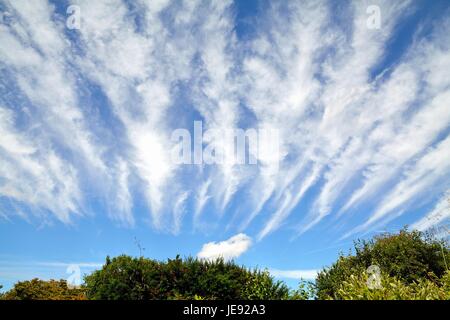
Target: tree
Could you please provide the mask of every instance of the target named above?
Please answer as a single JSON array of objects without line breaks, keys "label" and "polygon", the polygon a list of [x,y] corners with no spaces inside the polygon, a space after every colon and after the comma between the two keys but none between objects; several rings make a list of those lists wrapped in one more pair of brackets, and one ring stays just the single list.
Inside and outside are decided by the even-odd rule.
[{"label": "tree", "polygon": [[341,254],[336,263],[320,272],[316,280],[317,298],[322,299],[338,299],[344,297],[338,291],[344,282],[354,278],[359,279],[366,271],[369,266],[374,265],[379,267],[383,275],[390,277],[406,285],[410,285],[426,280],[432,281],[442,278],[447,271],[446,263],[450,257],[449,245],[443,240],[436,240],[429,235],[416,231],[408,231],[404,229],[397,234],[385,234],[368,241],[362,240],[356,241],[354,245],[355,253],[345,256]]},{"label": "tree", "polygon": [[16,283],[12,289],[3,295],[3,299],[10,300],[84,300],[86,299],[83,288],[69,288],[65,280],[53,280],[45,281],[36,278],[30,281],[24,281]]},{"label": "tree", "polygon": [[251,271],[232,262],[226,262],[222,260],[208,261],[189,258],[183,260],[178,256],[174,259],[170,259],[165,262],[161,262],[141,257],[137,258],[123,255],[112,259],[108,258],[103,268],[85,277],[87,297],[91,299],[110,299],[114,300],[121,299],[129,300],[168,299],[284,299],[288,297],[288,287],[282,283],[274,281],[267,272],[256,270]]}]

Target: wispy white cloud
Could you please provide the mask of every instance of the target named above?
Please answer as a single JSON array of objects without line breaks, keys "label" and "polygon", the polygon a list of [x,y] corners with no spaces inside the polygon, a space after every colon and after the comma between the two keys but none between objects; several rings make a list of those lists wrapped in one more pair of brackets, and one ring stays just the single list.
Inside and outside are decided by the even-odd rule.
[{"label": "wispy white cloud", "polygon": [[434,207],[434,208],[418,221],[411,225],[411,229],[415,229],[421,231],[425,231],[438,226],[450,219],[450,191],[447,191],[438,202]]},{"label": "wispy white cloud", "polygon": [[[450,120],[448,111],[450,79],[446,71],[450,65],[448,37],[450,21],[446,16],[434,22],[425,38],[419,27],[407,49],[392,63],[383,63],[400,24],[418,8],[412,1],[357,1],[342,5],[338,10],[328,1],[274,2],[255,20],[255,34],[241,39],[236,30],[236,8],[231,0],[216,2],[192,1],[136,1],[132,12],[124,0],[96,1],[79,0],[82,16],[81,30],[68,31],[54,5],[46,1],[2,1],[13,20],[0,24],[0,64],[6,73],[0,84],[12,92],[0,98],[0,196],[13,207],[15,214],[28,218],[30,212],[43,219],[53,216],[65,223],[71,223],[73,218],[90,214],[90,197],[102,199],[111,218],[120,224],[132,226],[139,220],[134,209],[134,200],[142,196],[147,203],[152,224],[156,229],[178,233],[189,214],[196,230],[206,219],[215,220],[209,229],[221,227],[228,218],[237,230],[245,232],[254,227],[257,240],[261,240],[292,221],[301,222],[298,232],[305,232],[332,215],[339,220],[338,225],[365,232],[375,223],[383,223],[420,203],[413,201],[430,192],[443,193],[449,174],[445,150]],[[223,165],[183,166],[171,162],[171,131],[178,127],[189,127],[194,120],[203,120],[204,129],[234,129],[247,122],[256,128],[277,128],[280,134],[280,152],[274,164],[273,155],[259,158],[259,166],[241,166],[226,160]],[[367,5],[380,5],[382,17],[381,29],[367,29]],[[365,205],[364,213],[374,211],[357,229],[346,224],[348,216]],[[205,137],[204,147],[218,146],[221,137]],[[234,148],[225,149],[225,158],[233,156]],[[0,216],[9,218],[8,210],[0,209]]]},{"label": "wispy white cloud", "polygon": [[445,179],[450,171],[450,156],[448,153],[450,146],[450,135],[448,137],[433,148],[415,163],[415,165],[404,173],[404,177],[401,180],[380,202],[376,208],[373,215],[370,216],[365,223],[357,227],[345,235],[345,238],[359,231],[364,231],[381,219],[385,218],[389,221],[405,212],[401,208],[417,201],[418,195],[423,194],[428,191],[433,190],[437,187],[446,185]]},{"label": "wispy white cloud", "polygon": [[113,188],[112,194],[115,196],[115,200],[112,204],[112,210],[115,212],[112,216],[113,219],[117,219],[124,224],[129,226],[133,226],[135,221],[132,211],[133,204],[132,195],[130,191],[129,185],[130,175],[130,170],[129,166],[125,160],[120,160],[120,158],[117,162],[117,168],[115,168],[115,171],[118,176],[116,179],[117,183]]},{"label": "wispy white cloud", "polygon": [[175,233],[179,233],[182,225],[184,215],[186,214],[186,202],[189,196],[189,192],[185,192],[179,197],[178,197],[174,205],[173,214],[173,218],[174,222],[173,231]]},{"label": "wispy white cloud", "polygon": [[[0,192],[2,196],[21,203],[25,203],[33,212],[45,218],[43,210],[47,210],[55,215],[57,219],[65,223],[71,222],[71,214],[81,214],[80,207],[82,197],[78,185],[78,180],[75,169],[69,165],[64,165],[64,161],[50,148],[46,148],[44,141],[35,139],[29,134],[20,132],[15,129],[15,121],[13,113],[8,109],[0,107],[0,121],[2,125],[0,129],[0,153],[2,160],[0,167],[0,176],[2,180],[0,187]],[[4,215],[9,215],[5,209]]]},{"label": "wispy white cloud", "polygon": [[[102,158],[102,147],[94,142],[88,128],[83,113],[78,107],[78,102],[74,90],[74,78],[68,73],[65,62],[67,47],[66,42],[61,36],[61,27],[52,21],[52,6],[43,1],[29,3],[24,0],[4,3],[8,12],[15,17],[9,28],[1,24],[0,41],[9,45],[0,47],[0,60],[12,73],[21,92],[11,96],[19,100],[3,100],[4,104],[12,104],[14,109],[2,109],[2,129],[8,131],[1,137],[3,149],[6,153],[2,162],[1,174],[5,182],[2,186],[2,195],[30,207],[31,211],[45,217],[45,212],[51,212],[60,220],[67,223],[71,221],[71,214],[81,214],[83,201],[79,183],[81,173],[62,156],[61,148],[67,148],[72,156],[103,172],[106,168]],[[18,115],[12,110],[21,110],[20,115],[26,119],[26,130],[16,129]],[[27,98],[31,105],[14,105]],[[10,140],[16,141],[16,150],[11,150]]]},{"label": "wispy white cloud", "polygon": [[51,267],[59,267],[66,268],[70,266],[77,266],[81,268],[92,268],[97,269],[102,267],[104,263],[86,262],[33,262],[32,264],[40,266]]},{"label": "wispy white cloud", "polygon": [[211,179],[208,179],[201,185],[197,192],[195,209],[194,214],[194,223],[196,223],[200,217],[204,207],[211,196],[207,194],[211,184]]},{"label": "wispy white cloud", "polygon": [[313,279],[317,278],[318,270],[311,269],[307,270],[286,270],[270,269],[269,272],[274,276],[278,278],[292,279],[296,279],[300,280],[303,279],[307,280],[309,279]]},{"label": "wispy white cloud", "polygon": [[[349,34],[338,26],[331,23],[331,9],[327,2],[307,2],[290,6],[291,22],[286,28],[285,22],[277,21],[278,10],[272,11],[270,33],[263,34],[255,43],[255,54],[245,60],[246,75],[251,80],[250,89],[245,97],[260,121],[278,121],[277,126],[282,128],[284,148],[290,156],[296,155],[297,161],[285,162],[279,176],[285,177],[274,184],[264,184],[276,190],[279,195],[273,205],[276,209],[260,233],[260,239],[278,228],[300,202],[305,193],[324,177],[325,182],[302,230],[307,230],[329,214],[333,204],[353,175],[363,168],[374,152],[360,153],[364,145],[363,140],[377,119],[373,118],[364,122],[367,113],[377,114],[365,106],[374,96],[369,72],[382,56],[385,45],[399,17],[406,14],[404,9],[409,5],[406,1],[393,5],[386,2],[379,3],[385,16],[389,16],[389,22],[385,23],[381,32],[372,32],[367,27],[367,6],[364,2],[353,3],[348,14],[353,20],[353,32]],[[271,51],[264,45],[269,34],[272,38]],[[316,76],[320,72],[326,79],[322,84]],[[328,58],[318,58],[328,52]],[[265,195],[272,192],[264,190]],[[260,197],[267,200],[271,198]]]}]

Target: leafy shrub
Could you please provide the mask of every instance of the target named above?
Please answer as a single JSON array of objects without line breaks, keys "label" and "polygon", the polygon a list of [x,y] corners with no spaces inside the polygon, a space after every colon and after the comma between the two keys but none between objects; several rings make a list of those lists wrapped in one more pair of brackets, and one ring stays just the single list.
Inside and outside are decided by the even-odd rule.
[{"label": "leafy shrub", "polygon": [[343,296],[338,293],[343,282],[350,281],[352,276],[363,274],[370,265],[378,265],[381,272],[390,278],[394,278],[405,285],[421,283],[422,280],[433,280],[442,278],[447,270],[446,262],[450,260],[450,251],[447,243],[442,240],[436,240],[429,236],[418,231],[410,232],[404,229],[397,234],[385,234],[368,241],[362,240],[354,242],[355,254],[341,255],[336,262],[330,268],[326,268],[319,273],[316,280],[317,298],[322,299],[338,299]]},{"label": "leafy shrub", "polygon": [[271,300],[275,299],[280,300],[289,299],[289,291],[285,284],[280,281],[275,282],[267,270],[263,271],[256,270],[248,273],[246,282],[243,287],[242,296],[243,299],[254,300]]},{"label": "leafy shrub", "polygon": [[423,279],[407,284],[397,278],[386,275],[381,275],[381,287],[374,289],[370,289],[367,285],[368,274],[364,272],[359,275],[352,275],[342,283],[336,294],[336,299],[351,300],[450,300],[450,272],[448,272],[440,279],[431,280]]},{"label": "leafy shrub", "polygon": [[86,299],[83,288],[69,288],[65,280],[51,280],[47,281],[36,279],[16,283],[12,289],[4,294],[2,298],[6,300],[84,300]]}]

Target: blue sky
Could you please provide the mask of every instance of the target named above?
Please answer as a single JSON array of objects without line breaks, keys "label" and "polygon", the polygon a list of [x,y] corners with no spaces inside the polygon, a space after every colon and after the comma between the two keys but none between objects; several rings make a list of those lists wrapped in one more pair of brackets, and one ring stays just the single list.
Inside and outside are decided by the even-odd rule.
[{"label": "blue sky", "polygon": [[[370,237],[384,231],[394,232],[406,225],[422,231],[449,223],[450,141],[450,1],[424,1],[142,1],[0,1],[0,6],[0,283],[7,289],[16,281],[33,278],[68,278],[67,267],[77,263],[84,274],[100,266],[106,255],[140,255],[136,240],[141,244],[145,256],[162,260],[178,255],[208,258],[223,256],[244,265],[266,267],[293,286],[300,277],[312,277],[315,271],[333,262],[340,251],[347,252],[354,239]],[[277,152],[257,156],[258,164],[180,164],[173,161],[173,151],[179,144],[171,138],[177,128],[193,134],[195,120],[201,122],[204,130],[269,129],[277,130]],[[221,140],[216,136],[206,136],[202,148],[218,148]]]}]

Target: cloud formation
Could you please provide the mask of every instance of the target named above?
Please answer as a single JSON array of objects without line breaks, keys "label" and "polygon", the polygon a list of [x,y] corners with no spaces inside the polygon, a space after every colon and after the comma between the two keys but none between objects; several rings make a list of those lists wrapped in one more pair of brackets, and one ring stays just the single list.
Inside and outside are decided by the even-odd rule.
[{"label": "cloud formation", "polygon": [[434,227],[438,226],[447,222],[447,234],[448,232],[448,223],[450,219],[450,189],[442,197],[430,212],[429,212],[422,218],[414,223],[411,227],[413,229],[424,231],[432,229]]},{"label": "cloud formation", "polygon": [[252,239],[248,236],[242,233],[240,233],[224,241],[218,242],[210,242],[203,245],[201,251],[196,256],[201,259],[212,260],[222,258],[226,261],[231,260],[240,256],[247,251],[250,247],[252,243]]},{"label": "cloud formation", "polygon": [[[181,233],[190,225],[196,231],[214,232],[227,226],[236,232],[254,233],[258,241],[288,226],[295,237],[319,226],[336,226],[343,236],[369,231],[423,206],[435,206],[436,197],[447,190],[450,177],[449,131],[450,127],[450,53],[450,21],[447,8],[440,17],[421,20],[402,42],[405,48],[394,48],[395,41],[406,35],[402,28],[420,9],[414,1],[353,1],[337,6],[331,1],[274,1],[254,20],[252,33],[240,28],[234,1],[75,1],[81,10],[81,30],[71,30],[66,27],[66,6],[58,1],[3,1],[0,6],[0,218],[9,219],[18,216],[24,219],[50,222],[56,219],[66,224],[100,213],[91,209],[95,202],[118,225],[134,226],[150,217],[152,227],[162,232]],[[205,129],[276,128],[280,131],[280,153],[277,164],[269,157],[260,159],[257,166],[244,166],[227,162],[221,165],[188,166],[172,163],[170,156],[175,146],[170,134],[177,128],[191,129],[195,120],[202,120]],[[379,5],[382,19],[379,30],[367,28],[368,5]],[[220,142],[206,136],[204,146],[212,148]],[[241,233],[237,240],[244,247],[251,244]],[[146,217],[140,216],[136,207],[146,206]],[[226,150],[226,158],[235,150]]]}]

